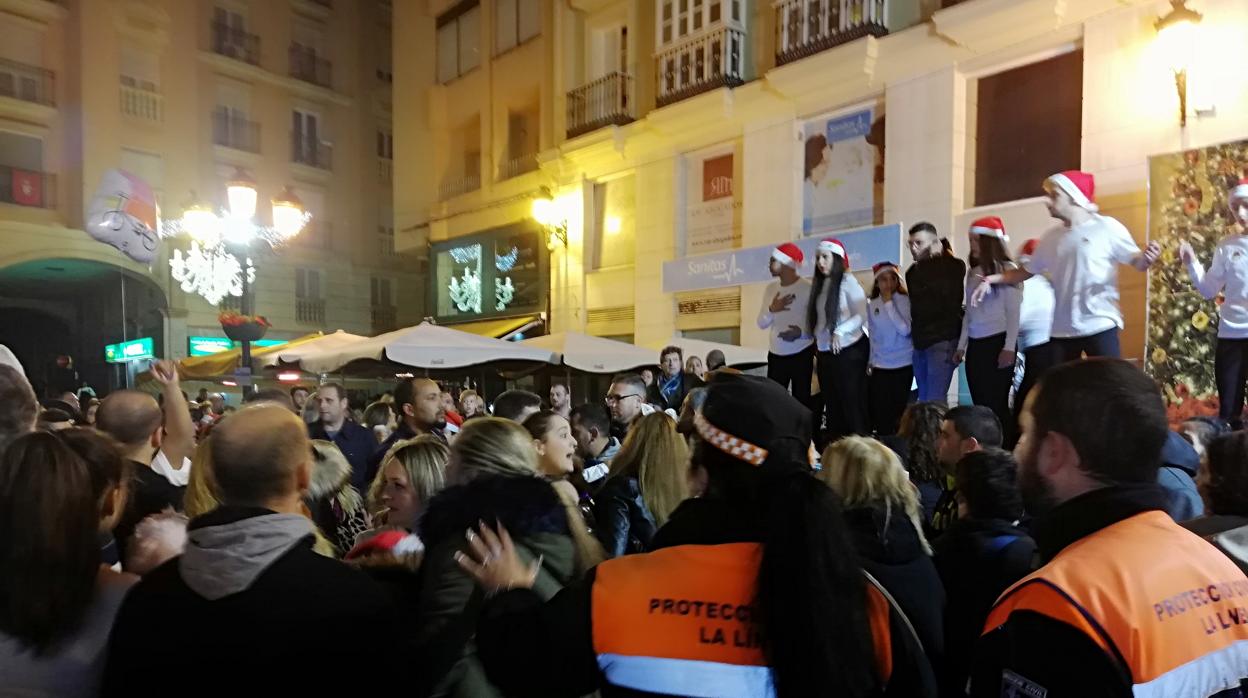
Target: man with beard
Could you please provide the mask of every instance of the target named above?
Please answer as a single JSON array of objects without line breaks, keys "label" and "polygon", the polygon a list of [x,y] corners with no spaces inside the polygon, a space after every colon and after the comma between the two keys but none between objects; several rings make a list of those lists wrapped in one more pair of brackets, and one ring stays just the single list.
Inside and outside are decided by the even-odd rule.
[{"label": "man with beard", "polygon": [[1173,522],[1165,512],[1166,499],[1155,484],[1168,425],[1165,408],[1155,382],[1123,360],[1098,358],[1052,368],[1028,396],[1020,417],[1021,437],[1016,448],[1020,486],[1026,508],[1035,517],[1033,531],[1043,566],[1008,589],[997,601],[984,626],[971,673],[971,696],[1179,696],[1240,695],[1241,683],[1248,679],[1248,620],[1243,611],[1248,579],[1224,554]]},{"label": "man with beard", "polygon": [[388,451],[396,442],[427,434],[433,435],[445,441],[446,414],[441,399],[442,391],[436,382],[427,378],[409,378],[399,383],[395,390],[395,407],[399,417],[399,426],[387,439],[380,444],[369,461],[365,483],[371,483],[380,467]]}]

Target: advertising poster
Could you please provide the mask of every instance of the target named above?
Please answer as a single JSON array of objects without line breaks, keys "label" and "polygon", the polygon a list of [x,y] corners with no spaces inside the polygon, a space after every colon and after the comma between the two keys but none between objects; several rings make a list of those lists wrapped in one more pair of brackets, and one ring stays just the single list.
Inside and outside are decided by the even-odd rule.
[{"label": "advertising poster", "polygon": [[686,178],[685,255],[694,255],[734,248],[741,241],[737,218],[738,194],[734,185],[735,155],[732,151],[706,156],[687,156]]},{"label": "advertising poster", "polygon": [[802,195],[803,215],[803,234],[810,236],[850,228],[873,225],[876,217],[877,181],[877,166],[882,176],[883,153],[882,148],[883,121],[876,118],[876,109],[870,108],[828,119],[818,119],[805,124],[801,158],[803,169]]},{"label": "advertising poster", "polygon": [[1214,376],[1214,362],[1221,296],[1208,301],[1195,289],[1179,254],[1179,244],[1189,242],[1205,270],[1209,268],[1215,248],[1224,237],[1240,232],[1229,209],[1228,193],[1239,179],[1248,175],[1248,140],[1151,157],[1149,161],[1149,239],[1162,245],[1162,258],[1149,271],[1145,367],[1163,389],[1170,421],[1175,424],[1196,415],[1217,415],[1218,398]]}]

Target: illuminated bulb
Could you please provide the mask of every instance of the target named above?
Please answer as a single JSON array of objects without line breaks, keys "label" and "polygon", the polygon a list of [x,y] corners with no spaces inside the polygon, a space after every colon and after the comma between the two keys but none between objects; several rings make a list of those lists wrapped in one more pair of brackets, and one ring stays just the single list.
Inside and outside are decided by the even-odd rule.
[{"label": "illuminated bulb", "polygon": [[617,216],[607,216],[605,223],[605,232],[609,235],[615,235],[619,233],[621,229],[621,219]]}]

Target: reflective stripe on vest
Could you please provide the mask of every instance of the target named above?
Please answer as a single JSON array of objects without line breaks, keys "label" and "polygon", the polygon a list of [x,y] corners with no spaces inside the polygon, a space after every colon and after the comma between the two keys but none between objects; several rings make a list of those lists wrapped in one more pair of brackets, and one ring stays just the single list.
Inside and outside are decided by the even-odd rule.
[{"label": "reflective stripe on vest", "polygon": [[1048,564],[1011,587],[1000,597],[985,623],[984,634],[1000,628],[1014,611],[1031,611],[1065,623],[1081,631],[1111,656],[1130,677],[1135,696],[1208,696],[1237,686],[1248,674],[1248,579],[1238,567],[1213,546],[1174,523],[1166,513],[1152,510],[1120,521],[1069,545]]},{"label": "reflective stripe on vest", "polygon": [[[752,542],[704,546],[692,545],[667,548],[652,553],[622,557],[598,565],[592,592],[593,640],[599,666],[610,685],[641,691],[697,697],[743,696],[752,698],[775,696],[774,686],[753,621],[753,597],[762,547]],[[891,646],[888,603],[874,587],[867,583],[870,619],[878,667],[885,679],[891,674]]]}]

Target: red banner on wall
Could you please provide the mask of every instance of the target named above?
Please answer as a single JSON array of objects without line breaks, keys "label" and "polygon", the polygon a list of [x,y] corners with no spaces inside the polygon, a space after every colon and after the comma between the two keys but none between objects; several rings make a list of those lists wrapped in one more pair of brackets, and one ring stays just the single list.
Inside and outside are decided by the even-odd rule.
[{"label": "red banner on wall", "polygon": [[12,197],[14,202],[20,205],[33,206],[41,206],[43,201],[42,180],[40,173],[16,169],[12,169]]}]

